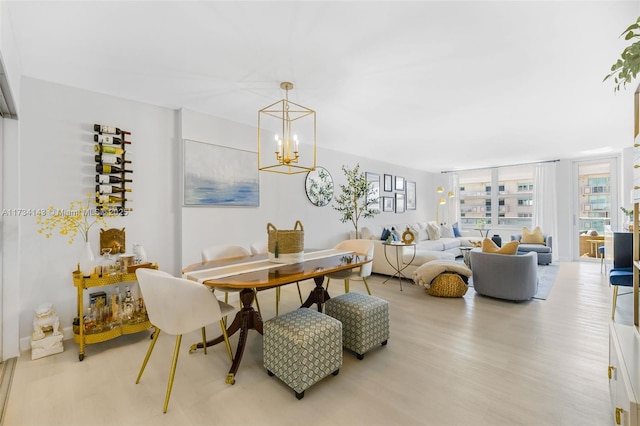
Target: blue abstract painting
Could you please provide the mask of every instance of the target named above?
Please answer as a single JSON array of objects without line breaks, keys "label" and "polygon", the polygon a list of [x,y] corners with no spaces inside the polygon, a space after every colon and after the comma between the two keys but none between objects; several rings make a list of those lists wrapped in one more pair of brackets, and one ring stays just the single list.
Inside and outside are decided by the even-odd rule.
[{"label": "blue abstract painting", "polygon": [[218,206],[241,207],[259,207],[259,178],[257,166],[257,153],[238,149],[189,140],[184,140],[184,206]]}]

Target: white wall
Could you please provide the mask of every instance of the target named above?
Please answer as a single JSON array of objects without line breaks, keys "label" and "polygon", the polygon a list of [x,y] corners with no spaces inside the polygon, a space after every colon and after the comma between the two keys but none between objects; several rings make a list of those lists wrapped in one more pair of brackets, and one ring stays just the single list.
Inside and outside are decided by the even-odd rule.
[{"label": "white wall", "polygon": [[[189,111],[176,111],[24,77],[21,82],[21,114],[19,124],[20,137],[5,145],[4,171],[5,209],[45,209],[52,205],[58,208],[67,208],[70,201],[83,199],[95,184],[93,152],[93,123],[113,125],[131,131],[133,171],[132,215],[109,221],[109,227],[126,227],[128,250],[134,242],[143,244],[150,259],[157,262],[161,269],[177,274],[190,263],[199,261],[201,248],[205,245],[232,241],[247,245],[266,238],[266,223],[289,229],[298,218],[305,225],[305,243],[307,247],[331,246],[348,235],[351,225],[339,223],[337,212],[329,206],[318,208],[310,204],[304,192],[304,174],[291,176],[261,172],[261,202],[259,208],[184,208],[180,197],[182,138],[233,146],[255,150],[256,128]],[[17,293],[14,317],[19,316],[20,349],[28,349],[34,308],[45,301],[53,303],[58,312],[67,338],[76,312],[76,291],[71,279],[82,245],[80,238],[71,246],[61,234],[48,239],[37,233],[36,217],[31,215],[7,219],[3,232],[4,246],[15,248],[15,255],[5,257],[15,264],[15,273],[8,276],[5,269],[5,294]],[[340,168],[344,163],[352,167],[358,160],[363,170],[383,174],[399,175],[417,182],[417,210],[399,214],[385,212],[361,223],[408,222],[432,218],[434,209],[426,200],[433,196],[433,179],[430,173],[406,169],[402,166],[362,159],[323,149],[319,140],[318,163],[330,171],[337,186],[345,181]],[[96,254],[99,246],[99,229],[92,229],[89,239]],[[6,339],[15,339],[16,335],[8,334]]]},{"label": "white wall", "polygon": [[[176,247],[179,242],[176,232],[175,174],[176,166],[174,147],[178,146],[175,111],[27,78],[22,79],[19,153],[7,159],[16,162],[17,174],[7,169],[5,187],[18,188],[19,197],[11,197],[18,205],[5,205],[5,209],[16,208],[27,209],[68,208],[70,201],[86,199],[86,194],[95,190],[95,163],[93,157],[93,123],[112,125],[132,131],[131,140],[133,179],[131,198],[134,210],[130,216],[109,220],[109,227],[126,227],[128,251],[134,242],[144,244],[149,257],[165,269],[175,271],[181,269],[176,260]],[[36,216],[30,215],[15,219],[19,222],[18,232],[4,235],[5,243],[18,246],[16,261],[19,265],[18,281],[4,281],[5,291],[19,288],[19,335],[27,341],[30,334],[34,308],[44,302],[54,303],[64,327],[70,328],[76,309],[76,291],[71,277],[82,247],[82,239],[78,238],[73,245],[69,245],[66,238],[57,234],[48,240],[37,233]],[[90,231],[90,243],[97,254],[99,246],[99,228]]]},{"label": "white wall", "polygon": [[[266,226],[269,222],[281,229],[292,229],[297,219],[304,225],[306,247],[330,247],[348,236],[349,232],[354,230],[350,223],[340,224],[338,213],[330,206],[316,207],[308,201],[304,188],[306,174],[286,175],[267,172],[260,172],[260,207],[253,208],[183,207],[182,212],[182,253],[184,265],[200,261],[200,252],[205,246],[232,242],[249,247],[250,243],[267,240]],[[374,223],[407,222],[428,219],[431,211],[426,201],[433,177],[430,173],[406,169],[400,166],[368,160],[324,149],[318,140],[317,164],[327,169],[333,177],[337,195],[339,186],[345,183],[341,165],[352,167],[359,162],[361,170],[380,174],[381,180],[384,173],[398,175],[417,182],[417,209],[400,214],[382,212],[372,219],[361,219],[359,227]],[[243,125],[192,111],[182,110],[181,130],[183,138],[220,145],[256,151],[256,127]],[[321,127],[321,115],[318,120]]]}]

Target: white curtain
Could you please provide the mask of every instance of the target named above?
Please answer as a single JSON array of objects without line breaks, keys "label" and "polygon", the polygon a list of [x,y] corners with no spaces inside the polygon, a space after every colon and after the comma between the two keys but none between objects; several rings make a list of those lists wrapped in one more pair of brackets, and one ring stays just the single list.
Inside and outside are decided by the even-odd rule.
[{"label": "white curtain", "polygon": [[453,224],[458,223],[458,229],[462,228],[461,227],[460,218],[460,208],[459,177],[458,173],[449,173],[448,180],[448,187],[454,194],[453,198],[447,198],[447,208],[448,208],[446,217],[447,223]]},{"label": "white curtain", "polygon": [[558,257],[557,219],[556,196],[556,162],[541,163],[536,165],[534,177],[533,196],[533,202],[532,225],[534,229],[538,225],[543,233],[553,237],[553,251],[552,260],[556,261]]}]

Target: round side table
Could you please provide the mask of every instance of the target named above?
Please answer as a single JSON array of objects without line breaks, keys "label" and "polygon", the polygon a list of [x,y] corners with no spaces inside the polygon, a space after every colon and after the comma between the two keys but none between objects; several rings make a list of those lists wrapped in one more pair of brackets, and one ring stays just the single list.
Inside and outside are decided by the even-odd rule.
[{"label": "round side table", "polygon": [[473,247],[461,247],[459,248],[462,254],[464,263],[467,267],[471,268],[470,261],[470,252],[472,248]]},{"label": "round side table", "polygon": [[[402,278],[411,281],[411,279],[405,276],[402,271],[407,268],[410,263],[415,259],[416,253],[416,244],[412,243],[406,244],[402,242],[394,242],[390,243],[386,242],[383,242],[385,258],[390,266],[395,270],[395,273],[385,280],[383,283],[385,283],[390,279],[397,277],[399,281],[400,287],[401,292],[402,290]],[[413,252],[411,260],[405,265],[402,258],[404,247],[413,247]],[[395,263],[389,259],[387,252],[387,247],[395,247]]]}]

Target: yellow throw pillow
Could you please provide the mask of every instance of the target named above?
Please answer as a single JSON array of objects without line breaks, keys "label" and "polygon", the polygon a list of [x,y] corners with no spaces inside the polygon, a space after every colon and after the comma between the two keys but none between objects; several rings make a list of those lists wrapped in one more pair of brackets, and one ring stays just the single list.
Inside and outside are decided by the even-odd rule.
[{"label": "yellow throw pillow", "polygon": [[529,231],[528,227],[523,227],[522,233],[521,244],[545,244],[544,237],[538,225],[533,231]]},{"label": "yellow throw pillow", "polygon": [[482,243],[482,251],[486,253],[493,253],[511,255],[516,255],[519,244],[518,241],[512,241],[505,243],[502,247],[498,247],[495,242],[488,238],[485,238]]}]

